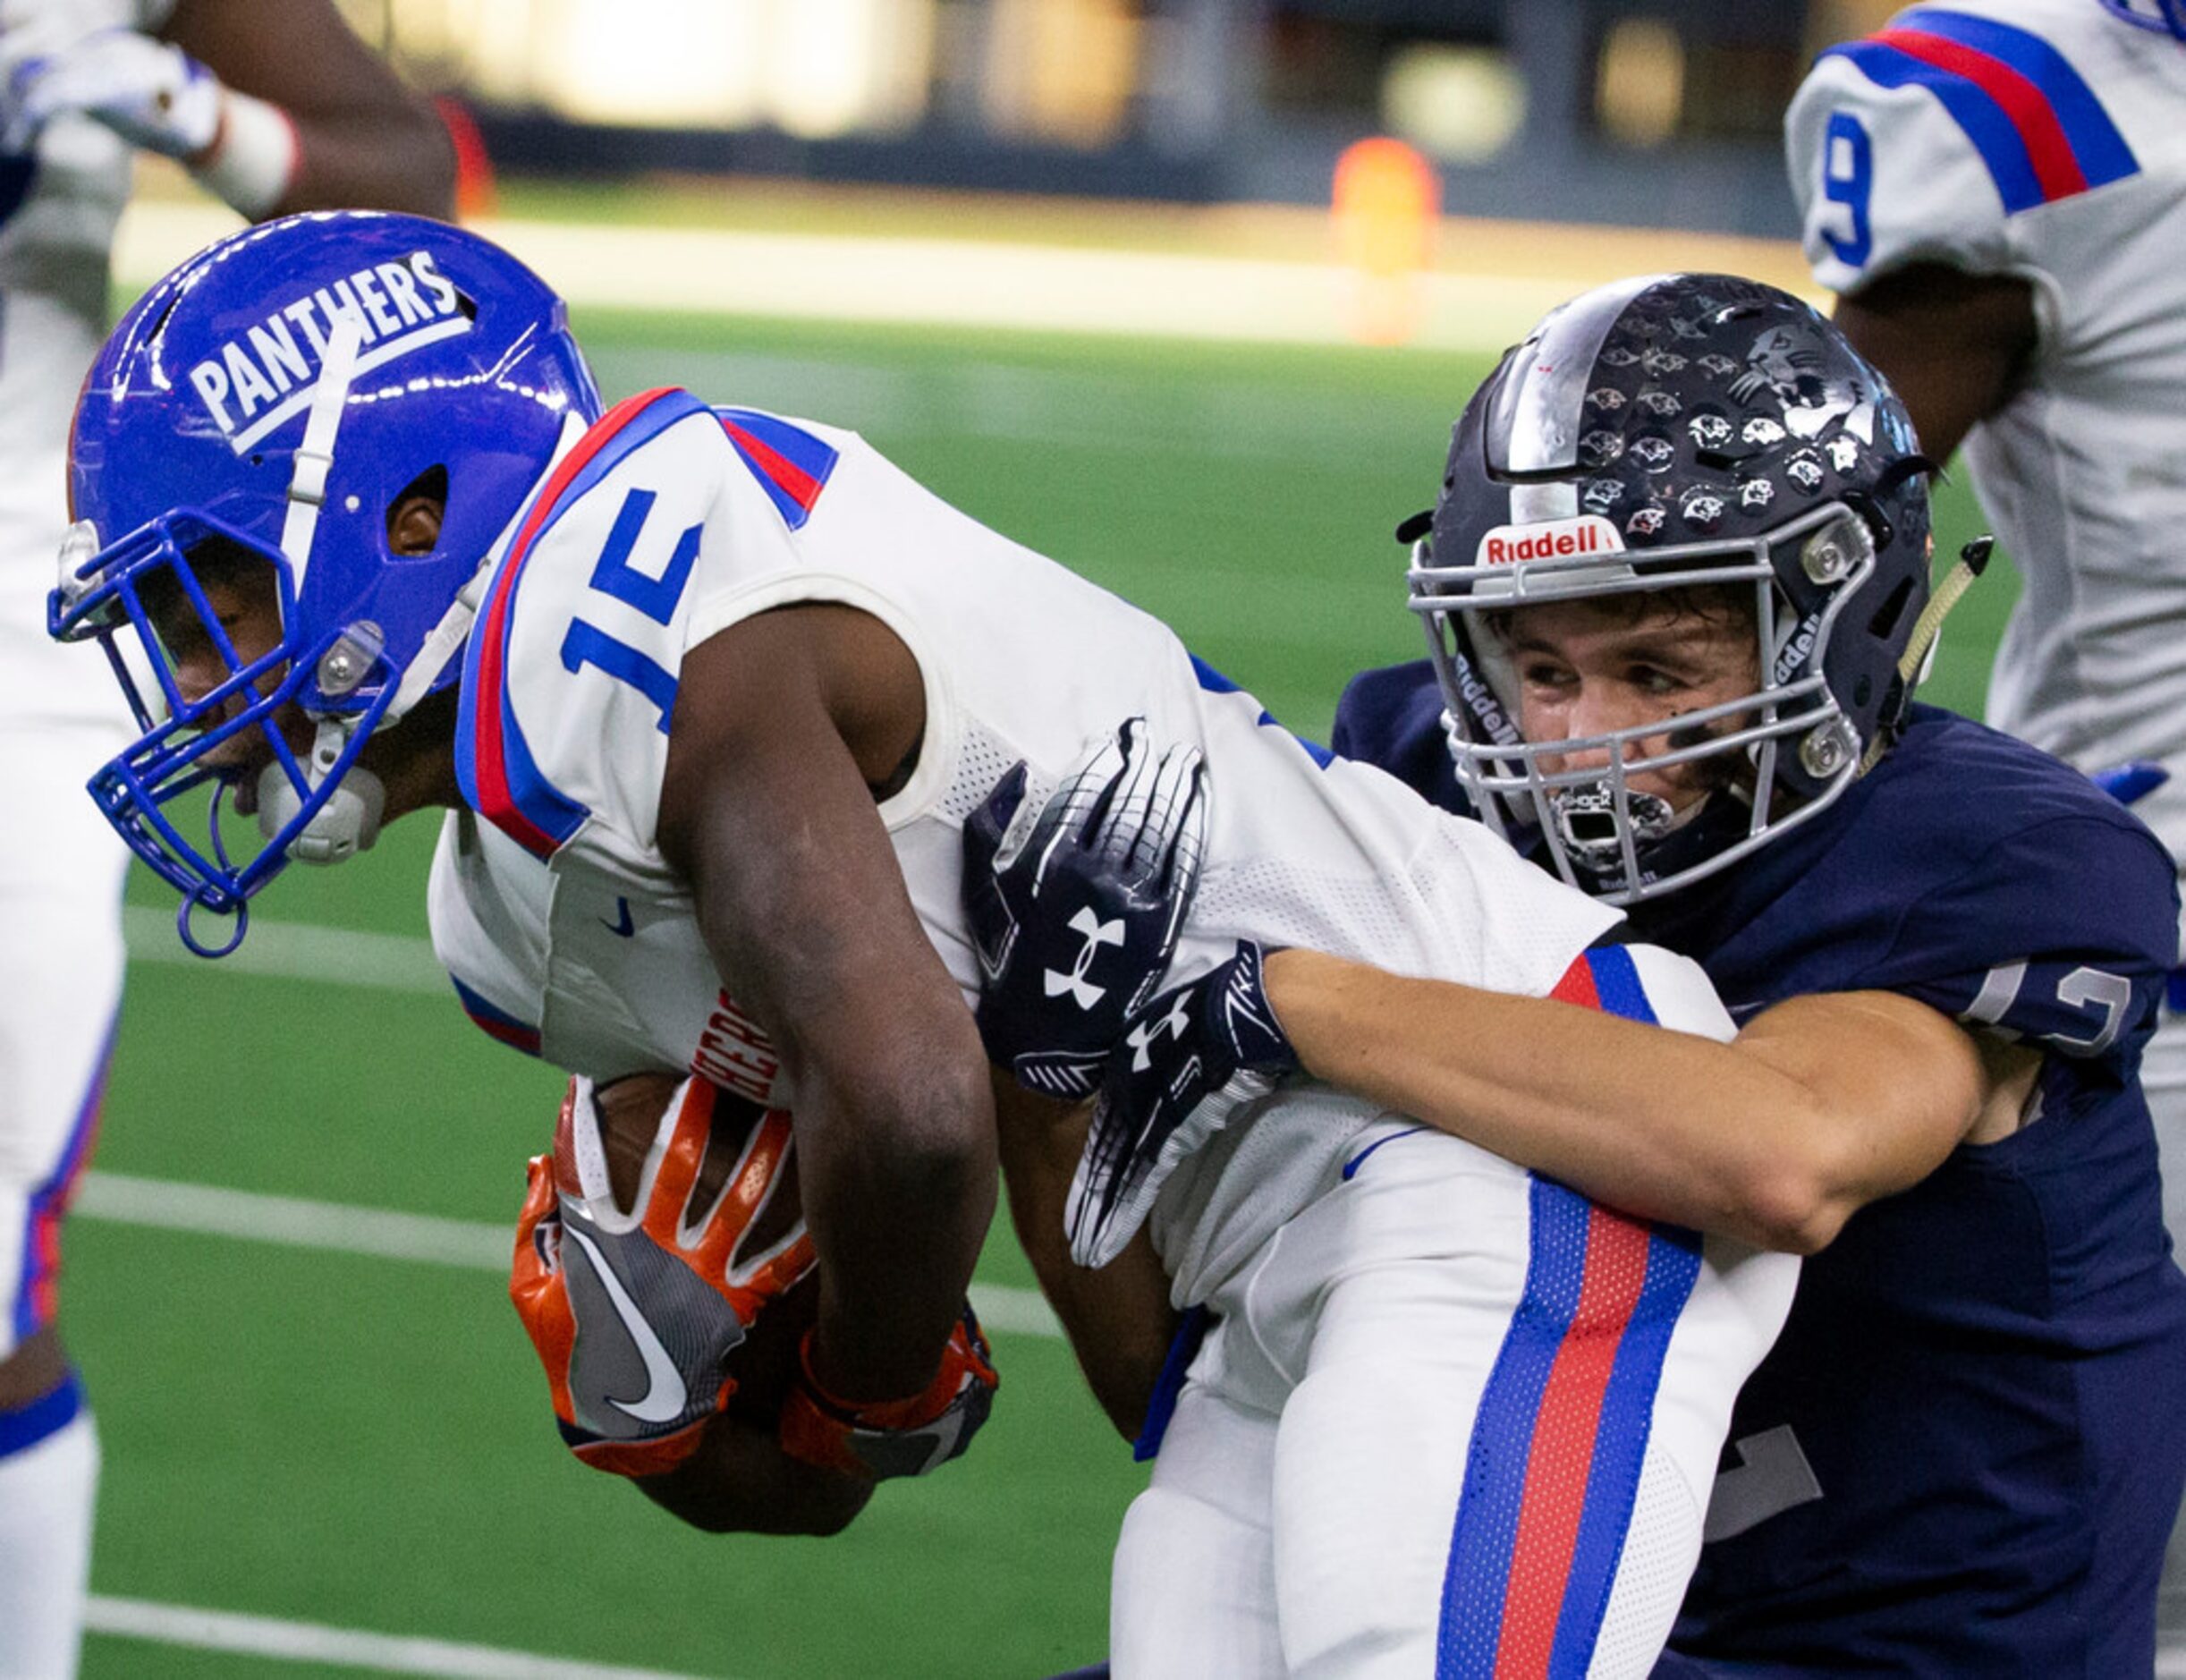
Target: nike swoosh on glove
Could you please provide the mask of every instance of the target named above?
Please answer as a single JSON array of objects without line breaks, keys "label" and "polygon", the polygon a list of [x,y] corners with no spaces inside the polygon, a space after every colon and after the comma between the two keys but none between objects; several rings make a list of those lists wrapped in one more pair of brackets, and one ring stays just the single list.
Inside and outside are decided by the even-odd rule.
[{"label": "nike swoosh on glove", "polygon": [[801,1218],[759,1252],[740,1252],[752,1227],[785,1177],[792,1150],[789,1116],[768,1111],[751,1128],[722,1192],[710,1209],[691,1209],[719,1094],[703,1079],[684,1081],[663,1110],[631,1213],[622,1212],[612,1192],[592,1082],[577,1076],[564,1099],[552,1155],[532,1158],[513,1258],[510,1294],[547,1375],[555,1416],[564,1440],[583,1462],[613,1473],[640,1477],[671,1470],[694,1451],[705,1426],[737,1390],[724,1367],[763,1309],[811,1270],[816,1256]]}]

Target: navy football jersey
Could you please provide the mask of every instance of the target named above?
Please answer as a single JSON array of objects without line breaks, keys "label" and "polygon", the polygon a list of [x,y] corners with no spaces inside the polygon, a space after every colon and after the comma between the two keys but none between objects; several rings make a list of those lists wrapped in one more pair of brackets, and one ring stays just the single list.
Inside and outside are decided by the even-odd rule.
[{"label": "navy football jersey", "polygon": [[[1855,1214],[1834,1243],[1806,1262],[1787,1328],[1741,1395],[1708,1517],[1707,1540],[1660,1676],[1858,1671],[1936,1676],[2120,1676],[2152,1671],[2154,1585],[2186,1472],[2186,1287],[2162,1229],[2154,1138],[2135,1075],[2177,939],[2177,899],[2171,860],[2126,810],[2047,755],[1954,715],[1919,706],[1903,740],[1830,810],[1722,875],[1634,910],[1632,933],[1699,960],[1739,1020],[1799,994],[1896,990],[1981,1030],[2045,1048],[2033,1120],[2007,1140],[1957,1149],[1927,1181]],[[1344,695],[1334,743],[1455,806],[1435,678],[1424,663],[1362,675]]]}]

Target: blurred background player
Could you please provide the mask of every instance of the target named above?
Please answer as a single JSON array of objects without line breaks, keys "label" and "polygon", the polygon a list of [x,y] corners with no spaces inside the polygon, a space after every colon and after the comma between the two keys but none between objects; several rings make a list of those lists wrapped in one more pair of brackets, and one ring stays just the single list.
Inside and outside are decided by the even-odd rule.
[{"label": "blurred background player", "polygon": [[[1655,276],[1601,288],[1552,316],[1468,406],[1436,509],[1417,530],[1412,604],[1436,624],[1436,659],[1359,677],[1337,722],[1343,750],[1378,763],[1458,810],[1478,810],[1545,866],[1628,908],[1632,933],[1699,959],[1744,1027],[1730,1048],[1396,977],[1301,951],[1271,955],[1250,1002],[1271,1009],[1307,1069],[1646,1216],[1809,1254],[1785,1333],[1741,1394],[1707,1545],[1660,1676],[2145,1674],[2151,1664],[2155,1581],[2186,1464],[2186,1285],[2165,1252],[2154,1174],[2154,1141],[2133,1072],[2151,1026],[2176,914],[2173,883],[2158,845],[2114,800],[2046,754],[1952,715],[1911,704],[1911,686],[1939,615],[1927,610],[1927,467],[1902,410],[1843,339],[1804,305],[1776,291],[1716,276]],[[1150,1113],[1147,1091],[1215,1090],[1244,1064],[1216,1016],[1173,1040],[1147,1031],[1174,1011],[1176,993],[1147,1005],[1133,1042],[1148,1039],[1151,1066],[1111,1065],[1111,1105]],[[1262,1036],[1261,1077],[1287,1063]]]},{"label": "blurred background player", "polygon": [[[1976,0],[1901,13],[1883,31],[1823,55],[1786,116],[1789,164],[1816,278],[1841,295],[1835,319],[1903,395],[1927,453],[1945,462],[1962,444],[1976,492],[2026,585],[1991,672],[1987,719],[2092,774],[2145,760],[2170,776],[2136,777],[2125,789],[2174,859],[2186,859],[2186,420],[2178,403],[2186,375],[2186,159],[2176,141],[2186,110],[2186,10],[2174,0]],[[2180,975],[2141,1071],[2165,1163],[2165,1221],[2176,1240],[2186,1228],[2186,974]],[[2166,1563],[2162,1616],[2166,1650],[2186,1660],[2186,1541]]]},{"label": "blurred background player", "polygon": [[84,780],[128,735],[103,659],[51,643],[43,625],[55,540],[64,529],[67,419],[106,325],[108,248],[130,188],[133,147],[175,157],[204,187],[248,216],[358,202],[450,214],[453,164],[441,124],[348,30],[328,0],[9,0],[0,10],[0,776],[13,795],[0,836],[0,1676],[72,1673],[80,1634],[98,1455],[92,1420],[55,1321],[61,1220],[95,1130],[123,980],[120,890],[126,855],[82,796]]}]

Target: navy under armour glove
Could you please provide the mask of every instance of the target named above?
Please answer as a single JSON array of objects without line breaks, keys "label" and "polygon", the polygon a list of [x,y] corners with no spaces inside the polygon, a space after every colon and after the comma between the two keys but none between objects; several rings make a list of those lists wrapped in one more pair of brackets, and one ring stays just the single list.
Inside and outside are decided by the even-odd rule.
[{"label": "navy under armour glove", "polygon": [[1028,821],[1023,807],[1029,776],[1022,761],[1007,772],[965,824],[963,889],[968,919],[983,974],[977,1020],[989,1058],[1033,1091],[1075,1101],[1098,1089],[1102,1062],[1165,974],[1198,880],[1204,846],[1208,798],[1201,754],[1193,747],[1174,744],[1156,759],[1144,718],[1131,718],[1104,742]]},{"label": "navy under armour glove", "polygon": [[1098,1107],[1069,1196],[1065,1219],[1073,1260],[1089,1267],[1105,1266],[1130,1242],[1174,1165],[1224,1126],[1239,1108],[1268,1094],[1300,1061],[1265,994],[1262,946],[1241,940],[1233,958],[1198,979],[1163,993],[1134,1018],[1104,1066]]}]

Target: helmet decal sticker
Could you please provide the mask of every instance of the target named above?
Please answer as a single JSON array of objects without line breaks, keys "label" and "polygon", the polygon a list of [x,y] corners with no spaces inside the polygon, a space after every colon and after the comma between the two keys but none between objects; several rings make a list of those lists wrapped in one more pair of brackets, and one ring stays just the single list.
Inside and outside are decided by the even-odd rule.
[{"label": "helmet decal sticker", "polygon": [[1613,430],[1597,428],[1584,435],[1580,441],[1580,461],[1582,465],[1597,468],[1613,464],[1624,455],[1626,445],[1622,434]]},{"label": "helmet decal sticker", "polygon": [[1721,452],[1733,441],[1734,432],[1731,422],[1720,414],[1710,412],[1695,414],[1688,423],[1688,432],[1697,448]]}]

